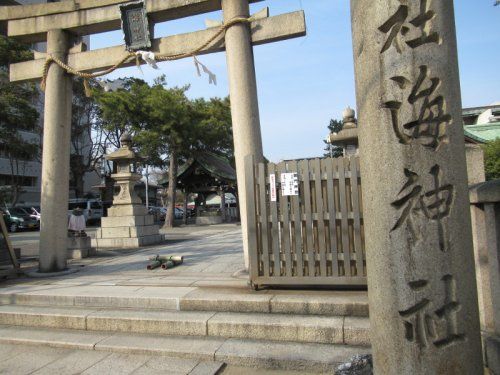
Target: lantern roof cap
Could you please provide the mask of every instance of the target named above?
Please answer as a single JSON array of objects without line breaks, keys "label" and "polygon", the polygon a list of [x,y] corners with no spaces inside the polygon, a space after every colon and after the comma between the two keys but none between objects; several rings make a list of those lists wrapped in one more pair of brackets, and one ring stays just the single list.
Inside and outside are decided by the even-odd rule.
[{"label": "lantern roof cap", "polygon": [[132,148],[133,141],[131,135],[125,131],[120,138],[121,147],[115,151],[105,156],[106,160],[114,161],[125,160],[136,160],[138,161],[144,159],[135,152]]}]

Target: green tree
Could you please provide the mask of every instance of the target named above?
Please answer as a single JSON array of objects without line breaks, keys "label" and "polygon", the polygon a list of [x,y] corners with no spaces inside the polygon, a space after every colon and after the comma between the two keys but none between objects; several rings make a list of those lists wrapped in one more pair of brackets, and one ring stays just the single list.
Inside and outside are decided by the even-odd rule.
[{"label": "green tree", "polygon": [[200,149],[205,150],[223,155],[229,158],[233,157],[234,152],[232,132],[232,125],[229,96],[224,98],[213,98],[206,100],[201,98],[194,101],[194,108],[197,112],[198,119],[197,124],[197,137]]},{"label": "green tree", "polygon": [[230,108],[230,103],[229,97],[224,98],[211,98],[210,100],[200,99],[193,100],[193,108],[196,113],[195,126],[195,136],[194,143],[191,147],[193,151],[208,151],[224,157],[234,164],[234,148],[232,132],[232,124]]},{"label": "green tree", "polygon": [[[330,145],[326,140],[322,141],[327,145],[324,149],[324,157],[339,157],[343,155],[343,151],[341,147],[337,146]],[[343,127],[343,125],[342,121],[334,119],[331,119],[328,128],[329,133],[337,133],[341,131]]]},{"label": "green tree", "polygon": [[145,96],[148,95],[150,88],[143,80],[132,78],[124,78],[124,87],[115,91],[106,92],[94,89],[93,94],[99,106],[102,123],[102,127],[109,133],[109,142],[116,147],[120,147],[119,140],[122,133],[126,131],[132,133],[134,128],[138,126],[141,127],[144,122],[147,121],[147,113],[144,108],[144,104]]},{"label": "green tree", "polygon": [[496,138],[495,140],[489,142],[483,146],[485,162],[485,166],[486,178],[487,180],[500,179],[500,138]]},{"label": "green tree", "polygon": [[[177,184],[177,175],[179,159],[186,156],[191,150],[196,138],[196,131],[195,127],[197,115],[192,103],[185,95],[190,86],[166,88],[165,76],[157,79],[144,99],[144,109],[147,113],[147,120],[141,124],[137,123],[134,127],[137,131],[136,141],[141,147],[142,153],[156,164],[168,162],[168,173],[167,210],[164,227],[168,228],[173,226]],[[167,155],[167,159],[163,159],[162,155]]]},{"label": "green tree", "polygon": [[27,140],[20,131],[37,131],[38,112],[34,105],[37,97],[37,88],[32,84],[9,83],[8,70],[9,64],[34,58],[32,52],[25,46],[9,38],[0,35],[0,156],[9,160],[10,176],[1,190],[3,194],[0,198],[3,204],[8,202],[12,205],[16,205],[23,186],[26,182],[25,172],[29,161],[33,160],[39,153],[38,139]]}]

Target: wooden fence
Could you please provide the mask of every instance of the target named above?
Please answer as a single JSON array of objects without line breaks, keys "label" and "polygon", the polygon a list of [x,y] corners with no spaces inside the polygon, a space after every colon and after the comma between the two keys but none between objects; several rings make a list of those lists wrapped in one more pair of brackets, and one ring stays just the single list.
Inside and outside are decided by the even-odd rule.
[{"label": "wooden fence", "polygon": [[[359,166],[359,159],[355,157],[287,161],[276,164],[255,163],[249,156],[246,160],[246,175],[253,177],[253,184],[248,183],[247,196],[247,208],[250,266],[250,277],[254,286],[278,284],[283,285],[366,285],[366,268]],[[283,182],[291,182],[288,178],[295,175],[281,175],[285,173],[297,173],[298,195],[284,195],[281,186]],[[271,185],[270,180],[274,174],[275,184]]]}]

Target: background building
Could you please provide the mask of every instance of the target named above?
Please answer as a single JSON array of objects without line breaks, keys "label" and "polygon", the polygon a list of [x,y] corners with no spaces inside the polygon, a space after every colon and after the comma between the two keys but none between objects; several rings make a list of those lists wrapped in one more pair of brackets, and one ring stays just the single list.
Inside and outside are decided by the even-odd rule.
[{"label": "background building", "polygon": [[500,137],[500,103],[481,107],[464,108],[462,114],[464,125],[464,131],[467,161],[467,171],[470,184],[479,183],[485,181],[484,153],[481,147],[481,145]]},{"label": "background building", "polygon": [[474,143],[485,143],[500,137],[500,102],[489,106],[469,108],[463,108],[464,133],[467,141]]},{"label": "background building", "polygon": [[[0,186],[10,185],[11,177],[13,173],[17,176],[22,185],[22,191],[17,202],[18,204],[27,205],[36,205],[40,203],[41,185],[41,147],[39,154],[32,158],[17,160],[17,164],[14,169],[4,150],[0,146]],[[44,109],[43,92],[33,103],[39,114],[38,126],[31,130],[18,131],[20,136],[28,142],[42,144],[42,140],[44,116],[43,115]],[[93,186],[98,185],[100,180],[99,174],[97,172],[86,172],[83,179],[84,183],[83,190],[86,194],[93,190]],[[0,0],[0,6],[5,5],[22,5],[53,2],[54,1],[36,0]],[[82,134],[77,140],[73,139],[73,142],[77,142],[79,151],[86,150],[92,146],[92,141],[89,134]],[[36,43],[31,46],[35,54],[35,58],[43,58],[46,50],[46,42],[41,43]],[[90,36],[85,36],[76,41],[76,43],[82,43],[82,48],[89,48]],[[70,199],[76,196],[73,182],[75,179],[71,176],[67,176],[70,180]],[[81,154],[88,155],[87,151]]]}]

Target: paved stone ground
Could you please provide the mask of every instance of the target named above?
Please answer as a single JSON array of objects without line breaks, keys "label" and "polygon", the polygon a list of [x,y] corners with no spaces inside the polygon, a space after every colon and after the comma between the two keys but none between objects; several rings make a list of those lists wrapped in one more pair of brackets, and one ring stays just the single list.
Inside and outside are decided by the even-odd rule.
[{"label": "paved stone ground", "polygon": [[[225,375],[257,375],[255,374],[262,375],[313,375],[313,373],[304,372],[302,371],[300,372],[284,370],[275,370],[257,369],[245,367],[233,366],[227,366],[221,370],[220,374]],[[319,374],[314,374],[317,375]]]},{"label": "paved stone ground", "polygon": [[[44,279],[44,282],[74,285],[78,284],[105,283],[109,285],[126,285],[187,286],[193,285],[200,286],[210,286],[215,281],[220,285],[225,283],[229,286],[244,286],[247,282],[231,277],[234,273],[244,268],[240,227],[232,224],[209,226],[190,226],[174,228],[165,232],[167,240],[164,244],[133,250],[103,250],[98,252],[97,256],[77,261],[70,261],[70,267],[80,269],[77,274],[49,279]],[[13,247],[20,247],[22,256],[35,257],[38,252],[38,237],[36,232],[21,232],[12,236]],[[186,258],[184,264],[173,269],[167,270],[158,269],[150,271],[146,270],[148,258],[157,254],[164,255],[182,255]],[[23,267],[34,267],[36,263],[27,261]],[[90,229],[89,236],[94,233]]]},{"label": "paved stone ground", "polygon": [[[127,250],[105,251],[99,252],[100,257],[71,262],[72,267],[85,266],[76,274],[61,278],[60,284],[71,283],[105,282],[109,285],[164,286],[246,286],[246,280],[233,278],[232,275],[244,268],[240,227],[235,225],[223,225],[210,227],[192,227],[176,228],[167,233],[167,244],[143,248],[139,250]],[[184,263],[176,268],[165,270],[159,268],[147,271],[148,258],[157,255],[184,255]]]},{"label": "paved stone ground", "polygon": [[232,375],[249,375],[253,374],[266,375],[308,375],[303,372],[257,369],[233,366],[224,366],[222,362],[204,361],[158,356],[117,353],[102,351],[76,350],[70,349],[23,345],[3,344],[0,348],[0,374],[23,375],[34,374],[32,375],[76,374],[89,375],[93,374],[100,375],[123,375],[127,374],[142,375],[155,375],[159,374],[178,375],[213,375],[217,374]]},{"label": "paved stone ground", "polygon": [[[19,293],[42,294],[47,291],[54,295],[65,296],[79,295],[84,296],[101,296],[156,297],[177,300],[189,294],[190,297],[203,296],[208,292],[222,294],[254,294],[255,303],[260,301],[267,306],[271,295],[281,294],[285,296],[295,292],[287,290],[262,290],[256,293],[251,291],[248,285],[248,276],[244,271],[244,265],[240,227],[233,224],[195,227],[191,226],[176,228],[168,232],[166,244],[133,250],[114,250],[99,251],[97,256],[76,261],[70,261],[69,266],[79,272],[63,276],[40,278],[17,278],[0,283],[0,293]],[[148,259],[156,254],[165,255],[184,255],[184,263],[172,269],[164,270],[160,268],[153,270],[147,270]],[[336,298],[348,298],[350,302],[366,303],[366,292],[346,292],[335,292]],[[308,296],[320,295],[326,297],[332,297],[331,292],[326,291],[308,292],[307,296],[299,295],[302,300]],[[36,270],[36,262],[24,263],[24,268]]]},{"label": "paved stone ground", "polygon": [[146,375],[167,374],[177,375],[194,374],[202,375],[216,374],[224,364],[217,362],[202,362],[194,360],[173,358],[162,356],[155,356],[115,353],[103,351],[73,350],[61,348],[39,347],[24,345],[16,345],[2,344],[0,351],[0,373],[16,375],[34,374],[38,375],[47,374],[83,374],[87,375],[94,374],[98,375],[107,374],[142,374]]},{"label": "paved stone ground", "polygon": [[[191,225],[185,226],[181,226],[166,230],[160,229],[160,232],[166,235],[168,243],[190,239],[202,238],[208,235],[212,235],[234,229],[237,226],[233,224],[220,224],[222,225],[200,226]],[[39,230],[35,231],[21,231],[14,233],[10,233],[10,238],[15,248],[16,247],[21,248],[23,257],[29,257],[38,256],[39,246]],[[89,236],[94,237],[97,226],[91,226],[86,229]],[[160,226],[163,223],[159,223]]]}]

